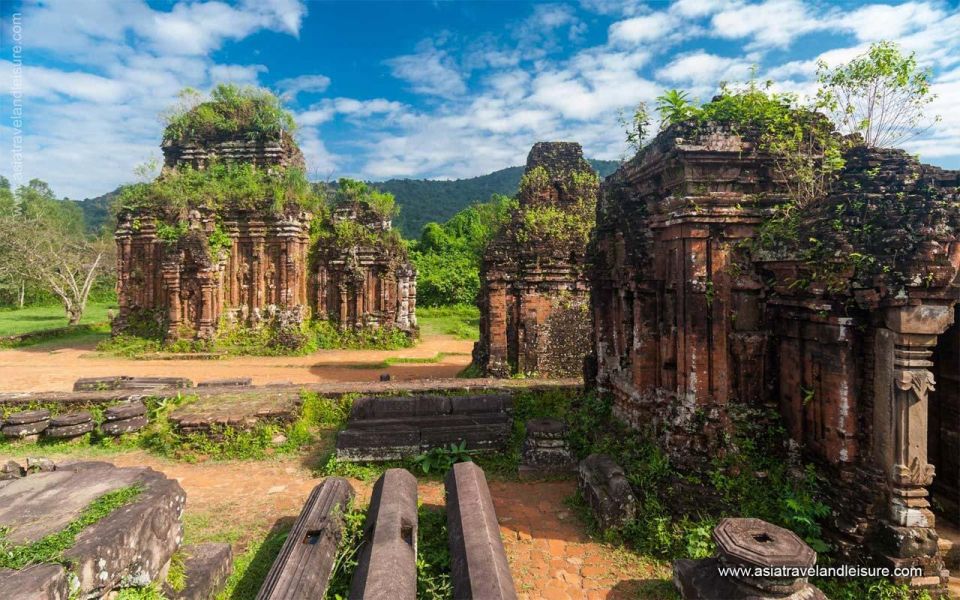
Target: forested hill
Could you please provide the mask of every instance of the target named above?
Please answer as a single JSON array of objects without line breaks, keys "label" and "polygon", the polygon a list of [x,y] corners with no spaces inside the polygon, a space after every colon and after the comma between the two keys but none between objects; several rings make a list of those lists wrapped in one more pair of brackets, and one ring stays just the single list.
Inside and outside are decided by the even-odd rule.
[{"label": "forested hill", "polygon": [[[394,179],[371,184],[394,195],[400,208],[400,214],[395,224],[406,238],[419,238],[423,226],[429,222],[444,222],[473,202],[487,201],[493,193],[512,196],[516,193],[524,167],[517,166],[499,170],[489,174],[468,179],[452,180]],[[619,165],[618,161],[589,160],[601,177],[605,177],[614,171]]]},{"label": "forested hill", "polygon": [[[487,201],[494,193],[512,196],[516,193],[524,167],[517,166],[499,170],[489,174],[472,178],[456,180],[395,179],[371,184],[394,195],[400,208],[400,214],[395,224],[406,238],[419,238],[423,226],[429,222],[445,222],[458,212],[472,203]],[[106,223],[109,216],[109,204],[122,188],[113,191],[98,197],[79,202],[88,231],[97,231]],[[602,178],[613,172],[619,165],[618,161],[589,160]]]}]

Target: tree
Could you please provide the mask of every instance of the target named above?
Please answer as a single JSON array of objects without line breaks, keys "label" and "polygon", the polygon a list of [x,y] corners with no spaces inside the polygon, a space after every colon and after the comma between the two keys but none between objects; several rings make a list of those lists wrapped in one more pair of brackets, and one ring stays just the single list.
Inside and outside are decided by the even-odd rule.
[{"label": "tree", "polygon": [[84,313],[89,295],[98,277],[113,266],[111,256],[114,245],[108,236],[92,238],[84,234],[82,215],[74,203],[57,200],[47,184],[38,180],[33,180],[27,185],[17,189],[15,211],[0,213],[0,250],[4,255],[0,265],[0,279],[35,283],[47,289],[59,299],[65,310],[70,325],[78,324]]},{"label": "tree", "polygon": [[642,147],[645,140],[649,133],[650,121],[648,108],[645,102],[640,102],[635,108],[633,114],[629,120],[621,110],[618,116],[618,121],[621,127],[624,127],[625,131],[626,140],[628,144],[635,152],[639,152]]},{"label": "tree", "polygon": [[920,134],[940,118],[926,115],[926,108],[936,97],[930,88],[931,70],[920,68],[914,54],[904,55],[895,43],[883,41],[872,45],[866,53],[855,58],[848,63],[832,69],[823,61],[818,62],[818,80],[821,87],[817,95],[818,107],[831,117],[843,134],[861,134],[866,145],[877,147],[893,147]]}]

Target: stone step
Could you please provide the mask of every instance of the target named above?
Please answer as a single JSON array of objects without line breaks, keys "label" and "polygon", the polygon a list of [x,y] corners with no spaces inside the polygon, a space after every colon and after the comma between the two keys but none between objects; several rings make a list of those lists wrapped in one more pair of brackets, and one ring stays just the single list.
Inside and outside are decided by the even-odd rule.
[{"label": "stone step", "polygon": [[415,600],[417,590],[417,479],[405,469],[388,469],[375,483],[364,527],[365,542],[351,584],[349,599],[354,600]]},{"label": "stone step", "polygon": [[459,600],[493,600],[518,598],[502,541],[498,521],[483,470],[473,462],[456,463],[445,478],[446,501],[453,595]]},{"label": "stone step", "polygon": [[298,600],[308,598],[322,598],[327,590],[343,529],[343,514],[354,496],[354,492],[347,480],[337,477],[330,477],[314,488],[264,581],[257,596],[257,600]]}]

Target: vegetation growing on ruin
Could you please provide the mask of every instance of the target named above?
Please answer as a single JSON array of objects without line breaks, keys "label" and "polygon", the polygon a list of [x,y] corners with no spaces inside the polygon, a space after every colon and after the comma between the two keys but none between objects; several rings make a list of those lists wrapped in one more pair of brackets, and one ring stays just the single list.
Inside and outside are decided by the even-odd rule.
[{"label": "vegetation growing on ruin", "polygon": [[566,196],[563,204],[547,204],[533,203],[519,208],[513,234],[519,243],[531,242],[566,248],[571,244],[575,247],[585,247],[595,223],[596,201],[599,179],[597,173],[576,171],[562,174],[556,182],[552,180],[543,166],[537,166],[525,173],[521,181],[520,194],[534,197],[550,186],[555,186]]},{"label": "vegetation growing on ruin", "polygon": [[[452,600],[453,593],[450,571],[450,559],[447,541],[446,512],[421,505],[418,509],[418,531],[416,564],[417,572],[417,598],[428,600]],[[335,559],[330,581],[325,596],[329,600],[340,600],[348,598],[352,579],[358,565],[359,557],[366,542],[363,529],[368,507],[360,508],[352,505],[344,512],[344,529]]]},{"label": "vegetation growing on ruin", "polygon": [[169,170],[152,182],[132,184],[123,188],[118,200],[121,209],[183,219],[189,209],[204,209],[219,214],[231,210],[269,210],[277,214],[292,208],[313,211],[319,210],[323,199],[315,187],[311,185],[302,169],[294,167],[275,170],[261,169],[249,163],[218,162],[214,161],[201,170],[188,165]]},{"label": "vegetation growing on ruin", "polygon": [[252,140],[269,138],[276,139],[283,132],[291,135],[296,129],[296,124],[291,114],[283,108],[280,99],[270,91],[250,86],[240,86],[229,84],[220,84],[212,90],[208,99],[190,87],[180,92],[178,105],[169,111],[165,118],[167,124],[164,133],[164,141],[181,142],[190,140],[227,139],[241,135]]},{"label": "vegetation growing on ruin", "polygon": [[30,565],[42,563],[59,563],[69,567],[62,554],[72,547],[81,531],[103,519],[117,509],[133,501],[141,492],[143,488],[139,486],[129,486],[106,493],[89,504],[77,518],[60,531],[48,535],[34,542],[18,546],[14,546],[5,539],[7,532],[0,528],[0,567],[18,570]]}]

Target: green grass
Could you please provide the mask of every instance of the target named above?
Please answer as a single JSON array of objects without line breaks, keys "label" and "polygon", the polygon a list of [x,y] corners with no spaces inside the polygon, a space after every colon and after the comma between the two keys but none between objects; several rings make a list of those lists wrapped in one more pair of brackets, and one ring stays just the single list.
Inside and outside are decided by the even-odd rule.
[{"label": "green grass", "polygon": [[468,305],[454,305],[450,306],[417,308],[417,318],[421,329],[421,333],[425,335],[451,335],[459,339],[472,340],[479,339],[479,325],[480,315],[479,310],[476,306]]},{"label": "green grass", "polygon": [[63,563],[63,553],[74,545],[77,536],[82,530],[104,518],[118,508],[129,503],[141,493],[142,487],[132,486],[115,490],[98,498],[85,508],[78,518],[61,531],[48,535],[34,542],[20,546],[12,546],[5,540],[6,532],[0,531],[0,568],[8,568],[18,570],[32,564],[52,562]]},{"label": "green grass", "polygon": [[353,369],[385,369],[391,366],[406,364],[436,364],[442,362],[446,357],[453,356],[463,356],[467,353],[451,352],[439,352],[431,357],[391,357],[382,361],[344,364],[342,366]]},{"label": "green grass", "polygon": [[278,525],[267,534],[265,538],[250,545],[245,552],[235,559],[233,571],[229,578],[223,591],[216,596],[216,600],[254,600],[265,578],[288,536],[291,525]]},{"label": "green grass", "polygon": [[[49,306],[33,306],[20,309],[0,309],[0,337],[17,335],[67,327],[68,321],[62,307],[58,305]],[[93,325],[104,324],[108,322],[108,310],[117,308],[115,303],[96,303],[90,302],[80,325]]]}]

